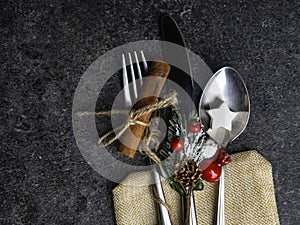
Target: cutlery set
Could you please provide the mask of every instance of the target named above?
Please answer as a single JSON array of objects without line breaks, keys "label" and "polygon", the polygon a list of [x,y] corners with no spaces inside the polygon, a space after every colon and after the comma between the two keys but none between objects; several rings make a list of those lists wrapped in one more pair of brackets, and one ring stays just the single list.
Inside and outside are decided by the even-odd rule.
[{"label": "cutlery set", "polygon": [[[230,67],[224,67],[213,75],[205,87],[201,96],[199,107],[199,119],[204,131],[224,150],[230,142],[240,135],[245,128],[248,121],[250,110],[249,96],[245,84],[237,71]],[[174,66],[161,62],[152,62],[149,68],[146,60],[147,56],[147,52],[129,52],[122,55],[124,100],[124,107],[129,108],[140,108],[157,101],[157,96],[162,92],[166,78],[178,84],[193,100],[194,79],[192,74],[188,55],[185,50],[175,50],[174,52],[164,51],[166,59],[177,57],[189,72],[190,76]],[[127,156],[133,158],[137,149],[145,129],[145,126],[138,124],[132,125],[130,131],[125,133],[122,137],[118,151]],[[185,47],[185,42],[180,30],[173,18],[168,15],[163,15],[160,22],[160,27],[163,40],[169,42]],[[193,194],[191,191],[190,195],[183,196],[183,220],[185,225],[197,225],[196,214]],[[218,206],[216,220],[216,225],[225,225],[224,202],[225,176],[224,178],[225,169],[223,166],[219,183]],[[153,174],[157,196],[165,203],[165,200],[159,173],[154,166]],[[160,224],[165,225],[171,225],[171,220],[167,208],[162,204],[158,204]],[[142,77],[146,74],[150,77],[160,77],[144,84]],[[148,123],[152,114],[148,114],[139,119],[144,123]],[[209,112],[214,109],[222,118],[213,118]],[[231,127],[226,129],[222,123],[229,118]],[[225,111],[219,106],[225,103],[229,110]],[[192,109],[187,107],[182,110],[187,113]],[[184,101],[183,97],[178,96],[180,101]],[[126,61],[130,63],[126,67]],[[141,93],[137,92],[141,89]]]}]

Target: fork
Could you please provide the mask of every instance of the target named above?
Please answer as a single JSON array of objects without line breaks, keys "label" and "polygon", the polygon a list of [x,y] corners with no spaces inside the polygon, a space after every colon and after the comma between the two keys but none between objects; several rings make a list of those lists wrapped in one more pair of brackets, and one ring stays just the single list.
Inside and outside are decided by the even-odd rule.
[{"label": "fork", "polygon": [[[129,83],[128,74],[126,66],[125,54],[122,54],[122,67],[123,65],[122,73],[124,90],[124,94],[125,106],[128,107],[132,107],[133,103],[137,100],[138,96],[137,88],[136,77],[132,60],[131,53],[128,53],[130,72],[132,85],[133,87],[131,92],[129,88]],[[171,221],[169,213],[167,209],[164,205],[158,203],[160,225],[171,225]],[[166,202],[165,199],[163,190],[160,178],[160,176],[155,168],[153,168],[152,173],[153,171],[154,180],[155,184],[156,192],[159,198],[164,202]],[[138,78],[139,84],[142,88],[143,82],[142,77],[142,73],[139,62],[138,55],[135,50],[134,54],[137,72],[138,74]],[[148,71],[148,67],[143,51],[140,51],[143,66],[143,70],[146,74]]]}]

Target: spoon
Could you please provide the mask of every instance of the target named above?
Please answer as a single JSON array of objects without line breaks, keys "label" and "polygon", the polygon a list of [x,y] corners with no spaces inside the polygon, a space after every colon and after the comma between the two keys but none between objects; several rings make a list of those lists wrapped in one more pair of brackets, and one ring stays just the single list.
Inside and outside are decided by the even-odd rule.
[{"label": "spoon", "polygon": [[[250,113],[250,104],[248,91],[243,80],[236,70],[230,67],[223,67],[213,75],[207,84],[200,99],[199,110],[200,120],[204,127],[204,129],[210,136],[213,139],[225,149],[226,149],[227,145],[239,136],[244,130],[248,122]],[[222,167],[222,173],[219,182],[219,186],[218,207],[216,225],[225,225],[224,200],[225,176],[224,177],[225,167]]]}]

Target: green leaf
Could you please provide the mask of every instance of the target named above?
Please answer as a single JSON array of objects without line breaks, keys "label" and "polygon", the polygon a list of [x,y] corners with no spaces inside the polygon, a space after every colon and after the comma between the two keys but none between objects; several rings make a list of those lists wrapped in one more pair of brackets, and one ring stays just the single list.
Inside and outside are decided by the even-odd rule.
[{"label": "green leaf", "polygon": [[175,182],[172,178],[169,182],[170,185],[172,189],[173,189],[179,193],[180,195],[184,195],[185,194],[184,190],[181,185],[177,182]]},{"label": "green leaf", "polygon": [[203,190],[204,186],[202,180],[200,180],[193,189],[193,190],[198,191],[199,190]]}]

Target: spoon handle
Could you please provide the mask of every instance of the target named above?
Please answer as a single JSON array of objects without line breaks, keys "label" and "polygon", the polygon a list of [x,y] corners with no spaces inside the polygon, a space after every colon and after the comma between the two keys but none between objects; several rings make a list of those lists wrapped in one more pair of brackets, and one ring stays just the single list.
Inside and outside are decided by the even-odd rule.
[{"label": "spoon handle", "polygon": [[219,182],[219,186],[218,201],[217,218],[217,220],[216,225],[225,225],[225,209],[224,205],[225,195],[225,166],[222,167],[222,173]]}]

